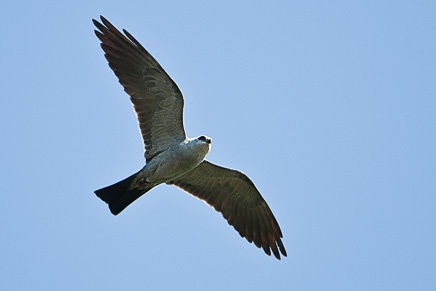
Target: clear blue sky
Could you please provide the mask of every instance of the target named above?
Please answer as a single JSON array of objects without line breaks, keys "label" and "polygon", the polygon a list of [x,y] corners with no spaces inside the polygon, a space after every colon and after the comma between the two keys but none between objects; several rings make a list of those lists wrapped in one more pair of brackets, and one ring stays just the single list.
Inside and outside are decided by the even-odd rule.
[{"label": "clear blue sky", "polygon": [[[0,214],[0,290],[405,290],[436,290],[436,1],[220,1],[96,1],[9,1],[0,8],[1,39],[0,70],[0,188],[2,210]],[[149,50],[178,84],[185,96],[185,128],[190,137],[207,134],[215,140],[208,159],[215,163],[244,171],[255,183],[272,209],[282,229],[288,257],[280,261],[268,256],[237,234],[216,211],[176,188],[164,185],[155,188],[115,218],[92,191],[125,178],[144,166],[143,147],[129,99],[106,63],[91,21],[101,14],[119,28],[126,28]]]}]

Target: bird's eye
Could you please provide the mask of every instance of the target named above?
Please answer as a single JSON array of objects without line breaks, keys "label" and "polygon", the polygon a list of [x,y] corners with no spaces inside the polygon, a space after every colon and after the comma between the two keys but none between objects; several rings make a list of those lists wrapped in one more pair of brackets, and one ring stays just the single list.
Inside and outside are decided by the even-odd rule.
[{"label": "bird's eye", "polygon": [[200,136],[198,139],[202,141],[206,141],[206,137],[204,136]]}]

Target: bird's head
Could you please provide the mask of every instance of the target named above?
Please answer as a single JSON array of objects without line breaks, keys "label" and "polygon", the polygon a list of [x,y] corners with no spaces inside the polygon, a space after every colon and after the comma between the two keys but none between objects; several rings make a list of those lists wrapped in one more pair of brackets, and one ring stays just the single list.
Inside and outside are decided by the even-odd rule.
[{"label": "bird's head", "polygon": [[192,140],[193,144],[193,146],[201,149],[200,152],[203,152],[205,156],[210,150],[211,148],[212,139],[206,136],[202,135],[203,136],[199,136],[199,137]]},{"label": "bird's head", "polygon": [[198,155],[203,156],[203,159],[209,152],[212,144],[212,140],[211,138],[204,135],[203,135],[196,138],[190,138],[185,141],[186,143],[187,141],[187,146],[197,153]]},{"label": "bird's head", "polygon": [[209,137],[203,135],[197,138],[197,140],[199,140],[201,142],[205,143],[210,144],[212,143],[212,139]]}]

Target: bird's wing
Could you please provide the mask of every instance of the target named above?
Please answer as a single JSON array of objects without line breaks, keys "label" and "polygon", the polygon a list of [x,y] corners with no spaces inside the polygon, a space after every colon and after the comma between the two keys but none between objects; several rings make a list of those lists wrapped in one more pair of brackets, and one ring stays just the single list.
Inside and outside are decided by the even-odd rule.
[{"label": "bird's wing", "polygon": [[182,94],[176,84],[153,57],[147,51],[131,34],[124,30],[124,35],[114,27],[111,23],[101,16],[102,24],[93,19],[93,23],[99,29],[94,32],[101,41],[101,45],[110,67],[118,78],[126,93],[130,95],[137,118],[145,147],[145,155],[147,162],[157,154],[165,150],[172,144],[182,142],[186,137],[183,125],[183,108],[184,102]]},{"label": "bird's wing", "polygon": [[225,168],[215,165],[207,161],[203,161],[199,166],[180,177],[168,183],[176,185],[191,194],[203,200],[220,212],[228,222],[231,225],[238,231],[241,236],[246,238],[249,242],[253,242],[258,248],[262,247],[265,252],[270,255],[272,251],[276,258],[280,259],[279,249],[283,256],[287,255],[281,239],[282,233],[278,224],[271,210],[251,180],[244,174],[238,171]]}]

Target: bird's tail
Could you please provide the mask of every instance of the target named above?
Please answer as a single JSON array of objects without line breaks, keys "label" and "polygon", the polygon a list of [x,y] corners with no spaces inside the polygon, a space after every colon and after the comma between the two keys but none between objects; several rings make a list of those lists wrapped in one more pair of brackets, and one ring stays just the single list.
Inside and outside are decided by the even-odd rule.
[{"label": "bird's tail", "polygon": [[117,215],[122,211],[129,205],[141,196],[154,187],[155,186],[150,184],[149,188],[141,189],[137,187],[131,187],[132,183],[139,172],[138,172],[121,181],[114,184],[98,190],[94,192],[98,197],[108,204],[110,210],[112,214]]}]

